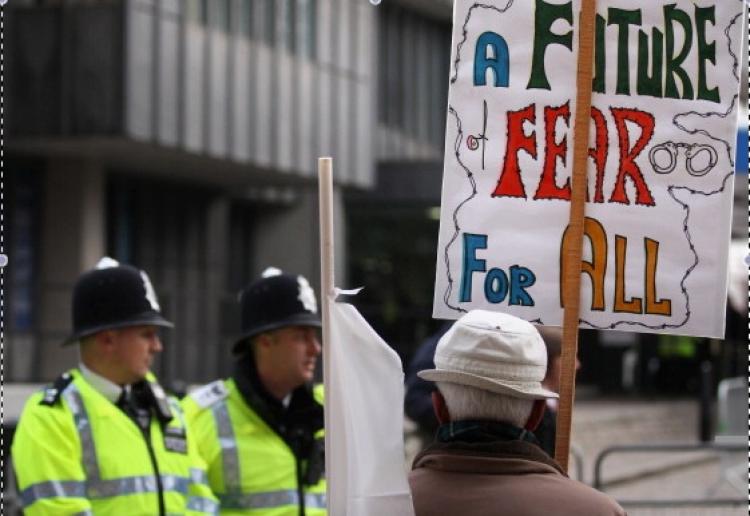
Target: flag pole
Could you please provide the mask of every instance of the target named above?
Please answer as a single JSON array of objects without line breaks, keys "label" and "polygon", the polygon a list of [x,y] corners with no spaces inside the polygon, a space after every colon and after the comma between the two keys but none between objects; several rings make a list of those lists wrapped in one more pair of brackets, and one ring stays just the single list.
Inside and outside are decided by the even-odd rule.
[{"label": "flag pole", "polygon": [[[330,384],[330,314],[329,306],[334,292],[334,257],[333,222],[333,201],[332,157],[319,157],[318,162],[319,195],[320,250],[321,270],[321,294],[322,334],[322,354],[324,389],[324,407],[325,449],[325,471],[328,476],[331,471],[331,450],[329,417],[331,405],[329,401],[331,393]],[[327,482],[326,493],[326,500],[333,500],[329,491],[331,484]]]},{"label": "flag pole", "polygon": [[580,302],[580,288],[585,205],[586,200],[588,155],[590,126],[596,6],[596,0],[582,0],[582,4],[579,22],[579,48],[577,68],[577,96],[574,129],[574,148],[570,213],[568,230],[569,234],[563,249],[565,268],[562,272],[564,313],[563,322],[563,338],[561,354],[560,395],[556,426],[555,457],[565,472],[568,470],[572,413],[575,394],[576,361],[578,342]]}]

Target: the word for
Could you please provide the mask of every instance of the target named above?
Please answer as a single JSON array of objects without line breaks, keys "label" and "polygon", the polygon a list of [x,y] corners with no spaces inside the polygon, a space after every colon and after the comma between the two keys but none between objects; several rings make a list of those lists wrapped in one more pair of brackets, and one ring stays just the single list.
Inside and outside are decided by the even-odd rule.
[{"label": "the word for", "polygon": [[487,249],[488,243],[487,235],[463,233],[463,260],[460,293],[460,302],[472,302],[472,278],[474,273],[485,273],[483,294],[486,300],[491,303],[496,304],[503,302],[507,296],[509,305],[534,306],[534,300],[526,290],[536,282],[536,276],[532,271],[525,267],[514,265],[509,268],[509,274],[499,268],[492,268],[487,272],[486,260],[477,258],[477,250]]}]

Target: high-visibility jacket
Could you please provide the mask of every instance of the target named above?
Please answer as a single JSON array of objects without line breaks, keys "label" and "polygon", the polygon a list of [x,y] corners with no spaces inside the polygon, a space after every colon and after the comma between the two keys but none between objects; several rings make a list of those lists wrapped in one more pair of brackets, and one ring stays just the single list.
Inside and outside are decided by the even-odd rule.
[{"label": "high-visibility jacket", "polygon": [[[216,381],[197,390],[182,401],[188,423],[197,435],[200,452],[207,464],[209,484],[220,501],[220,515],[300,516],[303,504],[305,516],[326,516],[325,500],[326,486],[324,477],[312,486],[305,486],[299,479],[304,464],[299,463],[293,452],[283,438],[268,425],[244,399],[233,379]],[[322,386],[313,390],[316,401],[322,404],[323,398]],[[314,438],[323,439],[322,429]]]},{"label": "high-visibility jacket", "polygon": [[65,374],[51,387],[30,397],[21,415],[12,446],[12,457],[24,510],[27,516],[61,515],[122,515],[135,516],[216,514],[219,505],[207,485],[205,464],[198,454],[195,439],[186,427],[179,402],[168,399],[173,418],[165,425],[152,415],[147,434],[119,408],[88,383],[77,369]]}]

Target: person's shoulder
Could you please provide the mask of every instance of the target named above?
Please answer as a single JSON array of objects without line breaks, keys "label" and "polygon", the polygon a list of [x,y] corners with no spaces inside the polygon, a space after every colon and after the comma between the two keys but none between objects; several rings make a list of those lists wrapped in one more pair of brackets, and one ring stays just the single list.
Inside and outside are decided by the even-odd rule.
[{"label": "person's shoulder", "polygon": [[40,390],[29,396],[25,403],[18,422],[18,430],[23,431],[33,428],[36,433],[41,426],[51,428],[66,423],[72,423],[72,418],[69,408],[63,398],[63,394],[74,381],[74,376],[69,372],[64,373]]},{"label": "person's shoulder", "polygon": [[581,482],[565,477],[565,481],[570,485],[568,492],[569,496],[573,496],[578,499],[581,504],[586,506],[587,510],[586,514],[593,516],[625,516],[626,512],[612,497]]},{"label": "person's shoulder", "polygon": [[226,399],[230,393],[227,383],[223,380],[219,379],[201,387],[192,392],[184,399],[182,404],[187,414],[195,414],[200,413],[210,408]]},{"label": "person's shoulder", "polygon": [[[70,385],[74,379],[72,372],[68,371],[63,373],[52,382],[45,387],[41,392],[37,394],[39,398],[37,404],[46,407],[53,407],[60,404],[63,393]],[[33,397],[29,400],[36,400],[36,398]]]}]

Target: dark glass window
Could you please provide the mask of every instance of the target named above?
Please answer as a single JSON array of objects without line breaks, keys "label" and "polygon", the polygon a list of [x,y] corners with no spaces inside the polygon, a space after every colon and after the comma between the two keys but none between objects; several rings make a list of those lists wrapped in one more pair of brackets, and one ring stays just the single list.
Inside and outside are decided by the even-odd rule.
[{"label": "dark glass window", "polygon": [[248,38],[254,38],[253,29],[253,4],[254,4],[253,0],[240,0],[240,10],[239,17],[240,15],[239,26],[240,34]]}]

